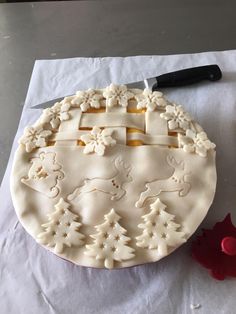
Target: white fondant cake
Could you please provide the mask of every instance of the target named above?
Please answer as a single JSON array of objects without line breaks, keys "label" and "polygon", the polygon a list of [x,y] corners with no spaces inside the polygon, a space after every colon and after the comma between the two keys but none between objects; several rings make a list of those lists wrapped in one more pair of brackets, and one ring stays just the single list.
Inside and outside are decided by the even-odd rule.
[{"label": "white fondant cake", "polygon": [[76,264],[91,267],[121,268],[156,261],[171,253],[191,236],[205,216],[213,200],[216,185],[215,146],[200,127],[181,106],[168,102],[160,92],[143,91],[138,89],[128,90],[126,86],[111,85],[105,89],[80,91],[45,110],[39,120],[32,126],[26,128],[16,152],[11,179],[11,189],[14,206],[20,221],[29,234],[38,242],[56,254]]}]

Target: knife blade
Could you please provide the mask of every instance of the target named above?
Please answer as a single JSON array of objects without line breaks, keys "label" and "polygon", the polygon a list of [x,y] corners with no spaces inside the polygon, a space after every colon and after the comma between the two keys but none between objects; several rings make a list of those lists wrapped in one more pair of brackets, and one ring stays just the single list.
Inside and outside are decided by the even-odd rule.
[{"label": "knife blade", "polygon": [[[154,91],[161,89],[159,88],[178,87],[185,86],[195,84],[205,80],[214,82],[221,79],[222,73],[218,65],[215,64],[211,65],[207,65],[184,69],[160,75],[156,77],[144,79],[143,81],[138,81],[127,84],[126,85],[129,89],[133,88],[137,88],[141,89],[148,88]],[[61,97],[54,99],[49,100],[49,101],[38,104],[32,107],[32,109],[44,109],[51,106],[55,103],[61,101],[65,97],[72,96],[67,94],[67,96]]]}]

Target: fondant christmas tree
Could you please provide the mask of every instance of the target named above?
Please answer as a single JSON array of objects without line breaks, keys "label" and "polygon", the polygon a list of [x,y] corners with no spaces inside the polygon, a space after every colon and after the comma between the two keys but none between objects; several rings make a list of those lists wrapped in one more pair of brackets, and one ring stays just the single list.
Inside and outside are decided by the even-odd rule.
[{"label": "fondant christmas tree", "polygon": [[115,213],[115,209],[111,209],[111,210],[105,217],[105,222],[95,227],[98,233],[90,236],[94,239],[94,244],[86,245],[87,251],[84,253],[89,256],[94,257],[98,260],[104,260],[104,266],[107,268],[113,268],[114,264],[114,261],[119,261],[126,260],[130,259],[134,257],[134,249],[128,246],[127,244],[130,238],[124,235],[128,232],[118,223],[121,217]]},{"label": "fondant christmas tree", "polygon": [[166,210],[166,205],[161,202],[158,197],[154,203],[150,205],[151,211],[142,217],[145,223],[138,225],[139,228],[144,229],[142,234],[136,238],[137,242],[136,245],[143,248],[153,249],[157,249],[158,253],[162,256],[167,255],[168,251],[168,247],[175,247],[186,241],[184,238],[184,233],[178,230],[181,226],[174,222],[175,216],[170,214]]},{"label": "fondant christmas tree", "polygon": [[78,222],[79,217],[71,212],[69,209],[70,205],[61,198],[59,202],[55,206],[56,210],[52,213],[48,215],[49,219],[47,223],[43,224],[44,231],[37,236],[37,241],[41,244],[46,245],[54,248],[55,253],[63,253],[64,246],[71,247],[72,245],[79,246],[84,245],[83,238],[85,236],[78,232],[78,230],[82,224]]}]

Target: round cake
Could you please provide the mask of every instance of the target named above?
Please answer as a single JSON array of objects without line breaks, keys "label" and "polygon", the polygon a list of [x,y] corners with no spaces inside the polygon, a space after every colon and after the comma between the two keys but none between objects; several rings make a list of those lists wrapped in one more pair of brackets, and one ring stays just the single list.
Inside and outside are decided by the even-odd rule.
[{"label": "round cake", "polygon": [[26,231],[39,243],[57,255],[79,265],[100,268],[122,268],[157,261],[169,254],[186,241],[194,232],[205,216],[213,200],[216,184],[215,147],[199,124],[195,122],[182,106],[168,101],[161,92],[128,88],[124,85],[111,85],[104,89],[80,91],[44,110],[41,116],[33,126],[28,126],[21,138],[15,156],[11,179],[11,191],[14,206],[19,219]]}]

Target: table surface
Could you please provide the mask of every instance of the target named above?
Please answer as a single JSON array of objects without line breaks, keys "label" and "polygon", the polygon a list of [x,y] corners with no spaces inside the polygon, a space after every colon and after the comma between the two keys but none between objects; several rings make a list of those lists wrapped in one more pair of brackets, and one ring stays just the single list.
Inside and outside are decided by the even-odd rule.
[{"label": "table surface", "polygon": [[16,132],[35,59],[48,59],[78,57],[118,56],[188,53],[194,52],[236,49],[236,21],[235,16],[236,2],[232,0],[226,2],[219,0],[201,0],[197,1],[187,0],[176,1],[172,0],[123,0],[115,1],[102,1],[46,2],[0,4],[0,142],[0,181],[5,171],[13,139]]}]

